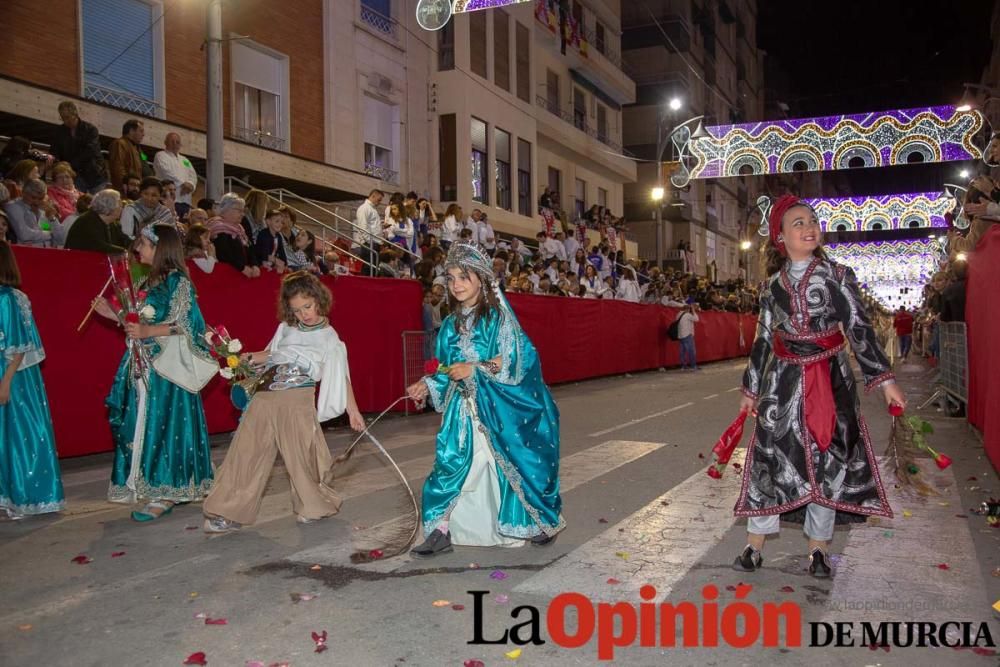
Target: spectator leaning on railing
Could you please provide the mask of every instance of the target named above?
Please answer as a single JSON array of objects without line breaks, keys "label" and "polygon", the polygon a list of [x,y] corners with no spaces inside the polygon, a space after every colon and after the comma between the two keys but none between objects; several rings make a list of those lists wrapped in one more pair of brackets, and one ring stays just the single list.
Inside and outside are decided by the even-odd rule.
[{"label": "spectator leaning on railing", "polygon": [[17,242],[23,245],[36,246],[50,246],[54,243],[53,232],[44,230],[44,226],[59,226],[54,207],[48,204],[51,214],[47,215],[45,209],[47,202],[46,198],[47,188],[44,182],[37,178],[25,181],[20,198],[8,202],[4,208],[11,226],[11,231]]},{"label": "spectator leaning on railing", "polygon": [[384,194],[381,190],[373,189],[363,204],[357,209],[355,223],[356,227],[353,233],[354,245],[351,252],[367,263],[366,270],[367,275],[374,275],[377,261],[377,248],[381,241],[383,219],[379,214],[376,208],[382,200]]},{"label": "spectator leaning on railing", "polygon": [[236,193],[226,193],[216,207],[218,215],[209,220],[207,226],[219,261],[231,265],[249,278],[260,277],[260,271],[248,230],[243,227],[244,200]]},{"label": "spectator leaning on railing", "polygon": [[174,214],[160,202],[163,193],[161,181],[154,177],[147,177],[142,180],[140,184],[139,198],[124,207],[121,217],[121,223],[122,231],[131,238],[136,238],[145,226],[156,224],[175,224]]}]

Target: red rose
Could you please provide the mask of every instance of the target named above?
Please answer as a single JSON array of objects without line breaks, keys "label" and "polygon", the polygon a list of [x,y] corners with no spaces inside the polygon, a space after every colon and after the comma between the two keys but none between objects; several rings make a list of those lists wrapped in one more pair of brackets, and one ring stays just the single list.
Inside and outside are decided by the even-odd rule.
[{"label": "red rose", "polygon": [[904,413],[903,407],[895,403],[889,404],[888,410],[889,414],[895,417],[901,417]]},{"label": "red rose", "polygon": [[947,455],[940,452],[935,458],[935,462],[939,468],[943,470],[950,466],[953,460]]},{"label": "red rose", "polygon": [[425,374],[430,375],[434,374],[438,371],[439,365],[439,361],[435,358],[426,361],[424,366],[424,370]]},{"label": "red rose", "polygon": [[221,346],[224,342],[223,340],[217,333],[213,332],[211,337],[212,345],[217,346]]},{"label": "red rose", "polygon": [[707,472],[708,476],[714,479],[722,479],[722,473],[716,465],[708,467]]},{"label": "red rose", "polygon": [[216,330],[222,338],[226,339],[230,338],[228,331],[225,326],[219,326]]},{"label": "red rose", "polygon": [[139,290],[136,295],[138,300],[141,301],[145,301],[148,295],[147,291],[143,290]]},{"label": "red rose", "polygon": [[128,312],[125,317],[125,323],[139,323],[139,316],[137,312]]},{"label": "red rose", "polygon": [[121,304],[117,296],[111,295],[113,296],[108,297],[108,302],[113,311],[118,312],[122,310]]}]

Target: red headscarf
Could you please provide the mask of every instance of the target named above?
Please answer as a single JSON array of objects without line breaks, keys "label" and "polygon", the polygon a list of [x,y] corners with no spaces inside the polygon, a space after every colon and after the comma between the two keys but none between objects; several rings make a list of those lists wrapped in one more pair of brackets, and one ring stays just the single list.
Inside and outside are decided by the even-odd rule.
[{"label": "red headscarf", "polygon": [[781,234],[782,220],[785,213],[791,208],[802,203],[800,199],[793,195],[787,194],[780,197],[772,206],[769,218],[769,232],[770,240],[782,256],[786,256],[786,250],[784,241],[780,238]]}]

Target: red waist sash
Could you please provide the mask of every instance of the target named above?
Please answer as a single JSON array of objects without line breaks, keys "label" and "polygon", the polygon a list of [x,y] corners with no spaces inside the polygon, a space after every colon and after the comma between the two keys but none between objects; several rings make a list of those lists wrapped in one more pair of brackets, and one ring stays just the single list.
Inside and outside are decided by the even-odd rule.
[{"label": "red waist sash", "polygon": [[780,332],[773,338],[773,349],[776,356],[787,363],[803,366],[804,381],[805,419],[807,428],[821,452],[825,452],[830,446],[836,420],[836,412],[830,375],[829,364],[825,361],[835,355],[844,347],[846,341],[842,332],[838,329],[826,333],[818,338],[809,338],[808,342],[821,348],[822,352],[806,355],[797,354],[789,350]]}]

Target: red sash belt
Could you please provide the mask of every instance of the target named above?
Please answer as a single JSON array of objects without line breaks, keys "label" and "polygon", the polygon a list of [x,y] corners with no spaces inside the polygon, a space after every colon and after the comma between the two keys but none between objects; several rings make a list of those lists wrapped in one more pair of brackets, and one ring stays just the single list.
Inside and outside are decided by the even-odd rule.
[{"label": "red sash belt", "polygon": [[[835,355],[842,349],[846,342],[841,330],[834,330],[815,338],[801,339],[819,347],[824,351],[817,353],[803,356],[790,351],[779,332],[773,339],[773,349],[776,356],[786,362],[803,366],[804,379],[805,419],[808,431],[812,436],[821,452],[825,452],[830,446],[836,420],[836,412],[830,375],[829,364],[825,361]],[[790,340],[796,340],[795,336],[790,336]]]}]

